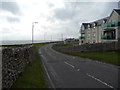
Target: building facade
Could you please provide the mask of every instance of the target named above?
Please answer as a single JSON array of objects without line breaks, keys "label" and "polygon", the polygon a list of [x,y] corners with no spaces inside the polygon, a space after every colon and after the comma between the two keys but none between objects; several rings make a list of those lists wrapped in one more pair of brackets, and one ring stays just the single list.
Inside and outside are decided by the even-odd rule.
[{"label": "building facade", "polygon": [[107,42],[118,41],[119,35],[120,37],[120,32],[119,28],[120,24],[120,9],[114,9],[109,17],[106,17],[102,19],[94,21],[95,22],[86,23],[82,23],[81,28],[80,26],[80,31],[79,44],[82,45],[80,44],[91,43],[103,43]]}]

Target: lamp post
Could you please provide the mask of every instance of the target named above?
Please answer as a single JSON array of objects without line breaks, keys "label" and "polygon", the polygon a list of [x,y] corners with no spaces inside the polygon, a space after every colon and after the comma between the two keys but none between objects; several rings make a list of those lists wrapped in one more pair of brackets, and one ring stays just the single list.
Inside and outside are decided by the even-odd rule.
[{"label": "lamp post", "polygon": [[33,37],[34,33],[34,24],[39,22],[33,22],[32,25],[32,43],[33,45],[34,35]]}]

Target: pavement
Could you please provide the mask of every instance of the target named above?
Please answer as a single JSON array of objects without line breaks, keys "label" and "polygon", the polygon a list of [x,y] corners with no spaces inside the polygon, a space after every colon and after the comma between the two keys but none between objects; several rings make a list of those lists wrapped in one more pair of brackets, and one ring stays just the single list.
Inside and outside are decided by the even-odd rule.
[{"label": "pavement", "polygon": [[46,72],[46,74],[49,80],[52,89],[53,88],[88,88],[86,89],[91,88],[103,89],[118,90],[118,86],[120,86],[120,84],[118,84],[118,80],[119,72],[118,74],[119,67],[117,66],[112,65],[98,62],[90,59],[74,56],[67,55],[60,53],[56,51],[51,48],[53,44],[49,44],[49,45],[42,46],[39,50],[39,54],[42,58],[43,65]]}]

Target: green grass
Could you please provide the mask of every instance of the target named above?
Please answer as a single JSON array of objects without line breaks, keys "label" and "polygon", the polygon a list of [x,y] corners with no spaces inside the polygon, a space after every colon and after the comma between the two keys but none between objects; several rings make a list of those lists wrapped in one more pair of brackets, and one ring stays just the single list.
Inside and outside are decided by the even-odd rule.
[{"label": "green grass", "polygon": [[118,52],[114,52],[110,51],[112,52],[88,52],[74,53],[65,53],[71,55],[78,56],[86,58],[88,58],[99,61],[112,64],[116,65],[120,65],[120,62],[118,60]]},{"label": "green grass", "polygon": [[23,47],[22,45],[6,45],[6,47],[12,48],[16,48]]},{"label": "green grass", "polygon": [[12,87],[13,88],[48,88],[48,86],[46,82],[46,80],[45,73],[44,73],[42,64],[41,59],[38,54],[38,48],[43,45],[47,45],[45,44],[37,44],[35,45],[36,49],[36,58],[37,59],[33,60],[33,62],[26,67],[24,72],[22,73],[21,74]]},{"label": "green grass", "polygon": [[[120,52],[119,53],[116,51],[110,51],[108,52],[86,52],[72,53],[63,53],[66,54],[76,56],[78,56],[91,59],[94,60],[100,61],[101,62],[110,63],[111,64],[120,66],[120,60],[119,62]],[[67,47],[75,45],[79,45],[76,43],[71,43],[63,45],[65,44],[61,43],[59,43],[62,45],[56,47],[59,47],[57,48],[62,47]]]}]

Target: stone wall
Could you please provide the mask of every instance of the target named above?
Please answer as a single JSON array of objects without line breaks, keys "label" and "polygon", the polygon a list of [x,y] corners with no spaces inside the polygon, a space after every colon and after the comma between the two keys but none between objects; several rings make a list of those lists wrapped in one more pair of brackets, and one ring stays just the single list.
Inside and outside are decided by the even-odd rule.
[{"label": "stone wall", "polygon": [[111,51],[118,50],[118,43],[117,42],[113,42],[111,43],[102,43],[88,44],[74,46],[66,47],[64,47],[64,44],[54,44],[52,48],[56,50],[61,52],[66,53],[80,52],[89,52],[93,51],[91,52],[98,51]]},{"label": "stone wall", "polygon": [[31,45],[26,46],[17,48],[13,48],[3,47],[2,50],[2,88],[10,88],[19,76],[21,72],[23,72],[27,64],[31,63],[33,59],[34,61],[35,57],[35,47]]}]

